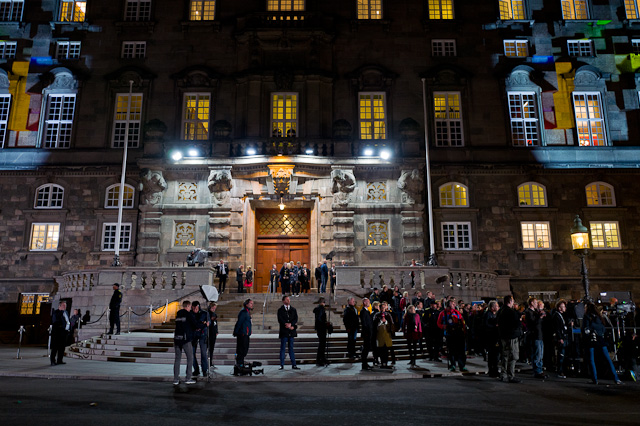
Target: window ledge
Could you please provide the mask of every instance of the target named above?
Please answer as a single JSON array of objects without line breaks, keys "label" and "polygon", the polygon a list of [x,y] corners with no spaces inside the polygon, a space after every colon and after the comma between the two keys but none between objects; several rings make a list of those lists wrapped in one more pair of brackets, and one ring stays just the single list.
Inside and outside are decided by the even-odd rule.
[{"label": "window ledge", "polygon": [[478,256],[482,255],[482,251],[467,249],[463,249],[457,250],[445,249],[447,250],[437,251],[437,254],[446,255],[452,255],[465,254]]},{"label": "window ledge", "polygon": [[382,26],[385,31],[389,31],[391,21],[386,19],[352,19],[351,22],[351,30],[355,32],[359,29],[360,25],[373,25]]},{"label": "window ledge", "polygon": [[182,21],[180,22],[183,32],[187,32],[192,31],[202,32],[211,30],[213,32],[219,32],[221,28],[221,24],[220,21],[214,20],[204,20],[200,21]]},{"label": "window ledge", "polygon": [[151,34],[153,33],[155,28],[156,22],[154,21],[116,21],[115,24],[116,28],[119,33],[123,31],[123,29],[142,29],[146,30]]},{"label": "window ledge", "polygon": [[530,250],[521,249],[514,251],[519,255],[535,255],[538,257],[542,257],[545,255],[553,256],[556,255],[561,255],[565,252],[561,250],[545,249],[532,249]]},{"label": "window ledge", "polygon": [[92,32],[101,32],[102,30],[101,26],[91,25],[88,21],[82,22],[58,21],[51,21],[50,24],[52,30],[56,30],[56,27],[61,33],[77,31],[78,30]]},{"label": "window ledge", "polygon": [[378,247],[369,246],[362,248],[361,251],[366,252],[395,252],[396,250],[394,247],[390,246],[380,246]]},{"label": "window ledge", "polygon": [[517,206],[519,207],[514,207],[512,208],[512,212],[516,213],[535,212],[558,212],[558,208],[549,207],[543,206],[531,206],[523,207]]},{"label": "window ledge", "polygon": [[576,24],[585,25],[583,24],[592,25],[597,25],[598,21],[597,19],[563,19],[559,21],[558,21],[561,26],[565,27],[570,24]]}]

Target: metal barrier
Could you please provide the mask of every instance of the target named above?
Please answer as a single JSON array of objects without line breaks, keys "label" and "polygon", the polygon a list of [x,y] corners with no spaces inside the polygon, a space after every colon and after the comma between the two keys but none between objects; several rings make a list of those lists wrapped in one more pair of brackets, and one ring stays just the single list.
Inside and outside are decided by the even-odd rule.
[{"label": "metal barrier", "polygon": [[20,353],[23,334],[25,331],[25,330],[24,326],[20,325],[18,332],[19,334],[19,338],[17,354],[16,359],[21,359]]}]

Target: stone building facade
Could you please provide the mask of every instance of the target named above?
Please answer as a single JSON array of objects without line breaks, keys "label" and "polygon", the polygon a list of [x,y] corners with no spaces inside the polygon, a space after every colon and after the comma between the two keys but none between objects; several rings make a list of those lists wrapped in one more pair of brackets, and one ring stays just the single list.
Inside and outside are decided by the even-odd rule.
[{"label": "stone building facade", "polygon": [[[542,293],[548,298],[581,296],[579,262],[571,253],[569,230],[577,213],[591,230],[594,249],[588,260],[594,291],[638,291],[640,226],[636,223],[640,193],[639,104],[637,3],[620,1],[432,1],[256,0],[236,1],[154,0],[84,1],[44,0],[40,2],[2,1],[0,31],[5,38],[0,80],[0,125],[4,125],[0,157],[0,240],[1,244],[0,299],[9,312],[19,305],[23,294],[49,293],[57,289],[56,278],[70,271],[109,267],[113,258],[123,146],[128,143],[122,264],[134,267],[182,265],[192,248],[205,248],[234,268],[242,264],[263,271],[271,262],[294,259],[314,265],[329,254],[354,266],[408,265],[413,258],[424,264],[431,253],[426,178],[432,186],[434,253],[440,266],[497,273],[503,286],[496,293],[514,292],[519,298]],[[431,176],[425,176],[425,145],[429,147]]]}]

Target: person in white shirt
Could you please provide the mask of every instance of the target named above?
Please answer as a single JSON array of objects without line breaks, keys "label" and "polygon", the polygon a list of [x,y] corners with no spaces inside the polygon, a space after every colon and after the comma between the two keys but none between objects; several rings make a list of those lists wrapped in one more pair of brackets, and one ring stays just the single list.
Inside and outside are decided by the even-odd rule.
[{"label": "person in white shirt", "polygon": [[51,351],[50,360],[52,366],[63,364],[67,364],[63,360],[64,352],[68,334],[71,329],[71,324],[69,316],[66,310],[66,302],[61,301],[57,310],[54,311],[52,315],[51,344]]}]

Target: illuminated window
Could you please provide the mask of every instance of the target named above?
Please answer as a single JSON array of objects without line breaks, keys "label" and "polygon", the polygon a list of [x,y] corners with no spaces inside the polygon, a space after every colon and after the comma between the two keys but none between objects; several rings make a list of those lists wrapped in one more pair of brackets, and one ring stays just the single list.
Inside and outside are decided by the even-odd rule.
[{"label": "illuminated window", "polygon": [[58,41],[56,48],[56,59],[76,59],[80,58],[81,46],[81,41]]},{"label": "illuminated window", "polygon": [[620,237],[618,225],[618,222],[596,222],[590,221],[590,233],[592,241],[592,247],[600,249],[621,249],[620,241]]},{"label": "illuminated window", "polygon": [[528,250],[538,250],[549,249],[551,248],[551,244],[549,228],[549,222],[521,222],[522,239],[523,243],[523,249]]},{"label": "illuminated window", "polygon": [[539,117],[537,105],[536,96],[534,92],[509,92],[508,97],[511,128],[512,142],[514,146],[538,146],[540,141],[539,128]]},{"label": "illuminated window", "polygon": [[[105,202],[105,208],[118,208],[119,202],[119,198],[120,184],[115,184],[108,187],[106,191]],[[125,184],[123,198],[123,208],[133,208],[134,204],[134,189],[131,185]]]},{"label": "illuminated window", "polygon": [[573,92],[573,98],[578,138],[580,146],[606,146],[604,116],[599,92]]},{"label": "illuminated window", "polygon": [[30,251],[53,251],[57,250],[59,242],[60,224],[58,223],[33,223],[31,229]]},{"label": "illuminated window", "polygon": [[121,57],[124,59],[140,59],[145,58],[146,54],[146,41],[126,41],[122,43],[122,48]]},{"label": "illuminated window", "polygon": [[215,19],[215,0],[191,0],[190,5],[190,20],[195,21],[207,21]]},{"label": "illuminated window", "polygon": [[624,0],[626,15],[627,19],[631,20],[636,19],[640,16],[639,14],[637,1],[635,0]]},{"label": "illuminated window", "polygon": [[305,11],[305,0],[267,0],[267,11],[282,11],[280,12],[289,11]]},{"label": "illuminated window", "polygon": [[[103,223],[102,242],[101,247],[102,251],[115,251],[117,230],[117,223]],[[119,251],[129,251],[131,243],[132,227],[131,223],[121,223],[119,247]]]},{"label": "illuminated window", "polygon": [[594,56],[594,51],[593,44],[592,40],[568,40],[567,43],[568,54],[571,56],[577,56],[575,57],[584,56]]},{"label": "illuminated window", "polygon": [[546,192],[545,187],[537,183],[533,182],[527,182],[518,186],[518,202],[520,207],[547,207]]},{"label": "illuminated window", "polygon": [[360,139],[386,139],[386,109],[385,94],[381,92],[361,92],[359,95],[359,117]]},{"label": "illuminated window", "polygon": [[524,57],[528,56],[528,42],[525,40],[503,40],[504,48],[504,52],[505,56],[512,57]]},{"label": "illuminated window", "polygon": [[640,54],[640,39],[632,39],[631,41],[632,53],[639,54]]},{"label": "illuminated window", "polygon": [[52,94],[47,96],[47,102],[45,114],[45,123],[43,135],[44,141],[44,148],[69,148],[71,139],[76,98],[75,94],[60,95],[56,94]]},{"label": "illuminated window", "polygon": [[440,20],[446,20],[454,18],[453,4],[453,0],[428,0],[429,15],[429,19]]},{"label": "illuminated window", "polygon": [[524,0],[499,0],[500,18],[502,20],[521,20],[525,19],[525,9]]},{"label": "illuminated window", "polygon": [[584,20],[589,18],[587,4],[587,0],[561,0],[562,7],[563,19],[568,20]]},{"label": "illuminated window", "polygon": [[440,207],[468,207],[468,188],[463,184],[456,182],[449,182],[439,187],[440,201]]},{"label": "illuminated window", "polygon": [[209,140],[210,110],[211,98],[210,94],[202,93],[188,93],[184,95],[183,118],[182,126],[183,132],[182,136],[184,140]]},{"label": "illuminated window", "polygon": [[383,246],[389,246],[389,221],[367,221],[367,246],[372,246],[376,247]]},{"label": "illuminated window", "polygon": [[4,95],[0,95],[0,148],[4,148],[4,143],[6,135],[7,128],[10,109],[11,99],[11,95],[7,94],[2,94]]},{"label": "illuminated window", "polygon": [[472,247],[470,230],[471,226],[470,222],[442,222],[442,235],[443,249],[448,250],[470,250]]},{"label": "illuminated window", "polygon": [[0,58],[5,59],[15,58],[17,49],[17,42],[13,41],[0,41]]},{"label": "illuminated window", "polygon": [[272,137],[297,137],[298,123],[297,114],[298,110],[297,93],[271,93],[271,121]]},{"label": "illuminated window", "polygon": [[151,18],[151,0],[127,0],[125,10],[125,21],[149,21]]},{"label": "illuminated window", "polygon": [[9,22],[14,22],[21,21],[24,7],[24,0],[2,0],[0,3],[0,21]]},{"label": "illuminated window", "polygon": [[435,136],[436,146],[463,146],[463,131],[461,110],[460,97],[460,92],[434,92]]},{"label": "illuminated window", "polygon": [[587,205],[591,207],[612,207],[616,205],[614,188],[609,184],[602,182],[594,182],[587,185],[585,189],[587,201]]},{"label": "illuminated window", "polygon": [[34,206],[37,209],[59,209],[63,207],[64,190],[61,186],[54,184],[46,184],[39,187],[36,191],[36,196]]},{"label": "illuminated window", "polygon": [[128,94],[121,93],[116,95],[112,143],[112,148],[124,148],[126,140],[128,144],[128,148],[135,148],[139,147],[141,124],[142,94],[138,93]]},{"label": "illuminated window", "polygon": [[432,56],[456,56],[456,44],[455,40],[449,39],[438,39],[436,40],[432,40]]},{"label": "illuminated window", "polygon": [[86,9],[87,1],[61,0],[61,5],[60,22],[85,22]]},{"label": "illuminated window", "polygon": [[175,236],[174,241],[174,247],[195,247],[196,235],[196,222],[175,222],[175,228],[174,232]]},{"label": "illuminated window", "polygon": [[21,293],[20,310],[20,315],[36,315],[40,314],[41,304],[48,302],[52,299],[48,293]]},{"label": "illuminated window", "polygon": [[357,13],[358,19],[366,20],[371,19],[382,19],[382,0],[357,0]]}]

